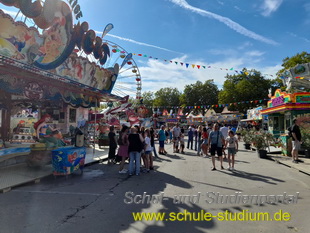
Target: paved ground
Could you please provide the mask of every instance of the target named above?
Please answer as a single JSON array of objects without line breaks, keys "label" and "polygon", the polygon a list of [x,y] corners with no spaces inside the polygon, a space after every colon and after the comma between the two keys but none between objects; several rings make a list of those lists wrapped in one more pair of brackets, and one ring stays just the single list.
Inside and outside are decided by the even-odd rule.
[{"label": "paved ground", "polygon": [[[168,154],[155,161],[155,170],[148,174],[130,177],[118,173],[118,165],[109,165],[105,162],[86,167],[83,175],[76,174],[67,178],[58,176],[55,180],[52,176],[43,179],[40,184],[22,186],[14,189],[10,192],[0,195],[0,232],[92,232],[189,232],[231,232],[308,232],[310,228],[309,214],[310,198],[310,180],[309,176],[270,160],[259,159],[255,151],[240,151],[236,157],[237,161],[235,172],[224,170],[211,171],[211,159],[199,157],[191,150],[185,154],[173,154],[171,145],[167,145]],[[220,221],[216,218],[209,221],[133,221],[132,212],[164,212],[168,214],[172,212],[184,212],[184,210],[192,212],[210,211],[213,215],[223,212],[232,213],[267,212],[271,215],[281,210],[290,213],[291,221]],[[234,195],[239,191],[243,195],[281,195],[285,192],[289,195],[295,195],[299,191],[299,197],[297,203],[286,204],[282,203],[257,205],[249,203],[226,204],[218,203],[209,204],[211,192],[221,195]],[[165,197],[162,203],[144,204],[125,204],[123,199],[130,201],[125,196],[125,192],[132,192],[136,194],[161,194]],[[173,203],[179,199],[180,195],[191,195],[192,203],[187,199],[182,203]],[[200,200],[196,197],[200,192]]]}]

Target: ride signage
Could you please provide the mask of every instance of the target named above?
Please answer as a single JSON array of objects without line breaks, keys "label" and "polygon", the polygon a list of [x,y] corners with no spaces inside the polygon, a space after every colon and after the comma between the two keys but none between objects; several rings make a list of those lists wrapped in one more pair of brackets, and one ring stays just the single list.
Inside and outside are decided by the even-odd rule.
[{"label": "ride signage", "polygon": [[273,99],[272,100],[272,105],[273,107],[276,106],[280,105],[284,103],[284,97],[282,96],[278,96],[280,97],[277,97]]}]

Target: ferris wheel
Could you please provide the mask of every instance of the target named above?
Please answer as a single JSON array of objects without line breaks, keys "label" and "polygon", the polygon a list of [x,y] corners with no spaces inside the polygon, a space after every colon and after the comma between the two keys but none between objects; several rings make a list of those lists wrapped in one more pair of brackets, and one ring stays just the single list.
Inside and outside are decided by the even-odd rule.
[{"label": "ferris wheel", "polygon": [[120,64],[120,68],[116,82],[112,91],[113,94],[121,96],[134,96],[138,100],[142,98],[141,94],[142,86],[142,80],[140,72],[138,67],[136,63],[132,57],[132,54],[127,52],[124,48],[113,42],[106,40],[103,41],[110,47],[111,54],[104,66],[104,68],[113,67],[116,63]]}]

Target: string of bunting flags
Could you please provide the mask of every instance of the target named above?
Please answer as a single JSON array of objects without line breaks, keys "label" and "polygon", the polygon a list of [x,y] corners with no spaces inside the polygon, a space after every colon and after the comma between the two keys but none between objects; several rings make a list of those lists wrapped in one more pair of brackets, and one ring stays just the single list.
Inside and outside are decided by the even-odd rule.
[{"label": "string of bunting flags", "polygon": [[256,100],[242,101],[233,103],[223,104],[206,105],[188,106],[183,107],[177,106],[144,106],[147,108],[163,108],[176,109],[180,108],[187,109],[205,109],[223,107],[227,107],[232,105],[247,104],[252,103],[256,104],[260,103],[260,104],[264,101],[268,101],[271,99],[262,99],[260,100]]},{"label": "string of bunting flags", "polygon": [[[187,68],[191,68],[189,67],[200,69],[218,69],[226,71],[233,71],[239,74],[243,74],[248,75],[252,74],[253,75],[259,74],[261,73],[251,72],[245,71],[245,72],[234,69],[233,67],[229,68],[224,68],[207,65],[203,65],[191,64],[184,62],[175,61],[166,59],[159,58],[138,53],[132,53],[133,55],[150,59],[160,60],[166,62],[174,64],[183,66]],[[111,51],[115,53],[118,52],[122,53],[124,52],[118,49],[114,49]],[[276,75],[266,74],[262,74],[260,75],[267,76],[276,77]]]}]

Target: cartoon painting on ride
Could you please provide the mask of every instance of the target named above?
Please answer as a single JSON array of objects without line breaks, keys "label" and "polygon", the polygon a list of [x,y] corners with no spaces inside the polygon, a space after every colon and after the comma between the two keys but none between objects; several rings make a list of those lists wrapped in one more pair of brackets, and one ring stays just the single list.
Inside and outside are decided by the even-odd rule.
[{"label": "cartoon painting on ride", "polygon": [[[42,6],[41,1],[21,0],[0,0],[4,5],[17,7],[22,12],[24,16],[33,20],[36,26],[43,30],[41,34],[35,27],[29,27],[24,23],[19,21],[15,22],[12,17],[0,10],[0,55],[10,58],[15,60],[53,73],[71,80],[98,90],[102,93],[111,93],[119,72],[119,66],[116,62],[112,67],[103,68],[110,55],[110,49],[107,43],[103,42],[101,37],[96,36],[95,31],[89,29],[87,22],[79,23],[73,25],[73,20],[72,13],[75,13],[77,18],[79,11],[75,8],[71,9],[69,5],[63,1],[59,0],[46,0]],[[105,29],[103,36],[109,32],[113,27],[110,23]],[[92,56],[93,60],[87,58],[88,54]],[[126,61],[128,61],[131,57],[129,55]]]}]

